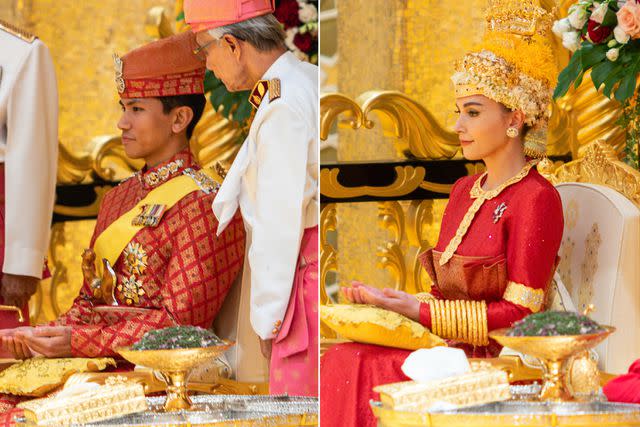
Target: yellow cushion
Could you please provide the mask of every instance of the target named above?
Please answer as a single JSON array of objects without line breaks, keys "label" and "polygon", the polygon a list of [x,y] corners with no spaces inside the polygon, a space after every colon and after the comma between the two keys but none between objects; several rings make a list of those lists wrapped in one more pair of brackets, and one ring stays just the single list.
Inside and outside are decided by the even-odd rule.
[{"label": "yellow cushion", "polygon": [[321,319],[340,335],[353,341],[390,347],[412,350],[437,346],[446,344],[441,338],[433,334],[429,330],[418,323],[400,314],[377,307],[368,305],[322,305],[321,310]]},{"label": "yellow cushion", "polygon": [[24,396],[42,396],[59,386],[63,385],[72,374],[80,372],[92,372],[104,370],[108,365],[117,366],[113,358],[66,358],[50,359],[38,357],[25,360],[14,365],[0,372],[0,393]]}]

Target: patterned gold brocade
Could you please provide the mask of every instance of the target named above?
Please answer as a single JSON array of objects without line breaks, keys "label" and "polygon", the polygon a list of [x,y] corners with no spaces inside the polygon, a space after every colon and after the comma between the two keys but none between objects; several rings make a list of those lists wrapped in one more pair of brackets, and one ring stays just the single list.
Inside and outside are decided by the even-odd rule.
[{"label": "patterned gold brocade", "polygon": [[145,398],[143,384],[127,380],[123,377],[113,376],[107,379],[104,385],[88,388],[81,385],[64,389],[62,393],[56,396],[33,400],[21,403],[17,406],[24,410],[26,419],[34,424],[51,426],[68,425],[72,423],[82,424],[148,410],[147,402]]},{"label": "patterned gold brocade", "polygon": [[528,286],[511,281],[509,281],[503,297],[503,299],[527,308],[531,310],[534,314],[542,309],[544,302],[544,291],[541,289],[535,289]]},{"label": "patterned gold brocade", "polygon": [[37,357],[29,359],[13,365],[0,373],[0,393],[6,393],[21,396],[41,396],[63,384],[72,374],[80,372],[93,372],[103,370],[108,366],[116,366],[113,358],[57,358],[53,359]]},{"label": "patterned gold brocade", "polygon": [[418,382],[410,381],[387,384],[375,387],[374,391],[380,393],[380,400],[386,406],[401,411],[411,411],[422,412],[428,409],[437,402],[445,402],[460,407],[475,405],[510,399],[508,376],[505,371],[473,363],[471,372],[442,379],[425,382]]},{"label": "patterned gold brocade", "polygon": [[451,300],[439,300],[433,299],[426,302],[430,307],[431,316],[432,332],[437,335],[445,339],[450,339],[470,344],[476,346],[488,346],[487,306],[485,301]]},{"label": "patterned gold brocade", "polygon": [[475,216],[486,200],[490,200],[496,197],[506,188],[520,181],[528,174],[530,170],[538,161],[532,161],[527,163],[519,173],[492,190],[484,191],[481,187],[482,182],[487,173],[482,174],[475,182],[471,190],[471,198],[475,199],[462,220],[453,239],[448,244],[439,261],[440,266],[445,265],[451,258],[461,243],[463,238],[467,232]]}]

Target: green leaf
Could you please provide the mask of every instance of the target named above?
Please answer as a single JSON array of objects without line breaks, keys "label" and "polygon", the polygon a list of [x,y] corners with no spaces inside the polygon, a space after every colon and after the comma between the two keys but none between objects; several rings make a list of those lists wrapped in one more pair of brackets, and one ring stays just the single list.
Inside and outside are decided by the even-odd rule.
[{"label": "green leaf", "polygon": [[582,50],[580,49],[574,53],[566,67],[561,71],[558,77],[558,82],[554,91],[553,98],[556,99],[566,94],[571,84],[579,75],[582,71],[581,63],[582,59]]},{"label": "green leaf", "polygon": [[624,74],[624,68],[620,67],[620,68],[611,73],[605,80],[604,83],[603,94],[609,98],[611,97],[611,93],[616,83],[620,81]]},{"label": "green leaf", "polygon": [[580,73],[576,79],[575,80],[574,85],[574,89],[577,89],[580,85],[581,84],[585,73],[584,72],[580,72]]},{"label": "green leaf", "polygon": [[607,60],[598,64],[594,66],[591,72],[591,78],[595,87],[597,91],[608,76],[616,67],[622,67],[615,62],[612,62]]},{"label": "green leaf", "polygon": [[250,116],[252,108],[251,104],[248,102],[244,102],[239,105],[238,108],[234,114],[234,120],[240,122],[238,123],[244,124],[244,123]]},{"label": "green leaf", "polygon": [[635,73],[629,73],[624,76],[621,82],[619,87],[615,92],[615,97],[618,101],[623,102],[632,96],[635,90],[636,81],[636,77],[637,77]]},{"label": "green leaf", "polygon": [[598,63],[606,59],[606,52],[608,48],[606,44],[595,45],[587,43],[583,43],[583,47],[581,47],[582,54],[581,61],[582,70],[585,71],[593,66]]},{"label": "green leaf", "polygon": [[617,23],[617,17],[615,12],[609,7],[606,12],[601,25],[604,26],[615,26]]},{"label": "green leaf", "polygon": [[185,20],[185,16],[184,11],[181,11],[176,17],[176,21],[183,21]]}]

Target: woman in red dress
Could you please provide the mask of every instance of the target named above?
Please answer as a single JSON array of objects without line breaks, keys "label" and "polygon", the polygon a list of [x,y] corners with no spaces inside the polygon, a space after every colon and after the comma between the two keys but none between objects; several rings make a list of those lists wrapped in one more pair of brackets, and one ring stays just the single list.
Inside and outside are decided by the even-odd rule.
[{"label": "woman in red dress", "polygon": [[[513,3],[506,20],[503,10],[489,9],[489,31],[478,49],[467,54],[457,65],[453,79],[459,116],[455,126],[465,159],[482,160],[486,166],[486,173],[462,178],[454,184],[442,222],[437,245],[421,255],[421,262],[435,284],[427,298],[391,289],[380,289],[357,282],[342,291],[346,299],[355,303],[373,304],[402,314],[421,323],[448,341],[448,345],[463,348],[469,357],[497,357],[501,347],[488,338],[488,331],[508,326],[529,314],[543,310],[546,290],[554,271],[563,228],[562,206],[558,191],[535,170],[535,158],[544,157],[545,144],[535,144],[526,136],[544,129],[551,90],[556,74],[554,57],[543,32],[546,13],[530,0]],[[377,397],[372,390],[375,385],[407,380],[399,368],[410,351],[356,343],[334,345],[321,359],[321,417],[323,426],[375,426],[376,422],[369,408],[369,400]],[[526,27],[522,20],[537,14]]]}]

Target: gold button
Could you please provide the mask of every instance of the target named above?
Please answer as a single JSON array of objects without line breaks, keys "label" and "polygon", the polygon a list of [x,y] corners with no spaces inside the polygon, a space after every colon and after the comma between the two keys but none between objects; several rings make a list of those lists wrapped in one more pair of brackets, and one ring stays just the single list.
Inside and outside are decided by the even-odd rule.
[{"label": "gold button", "polygon": [[279,320],[275,322],[275,325],[278,327],[283,323]]},{"label": "gold button", "polygon": [[272,332],[274,335],[278,333],[278,329],[276,328],[275,327],[272,331]]}]

